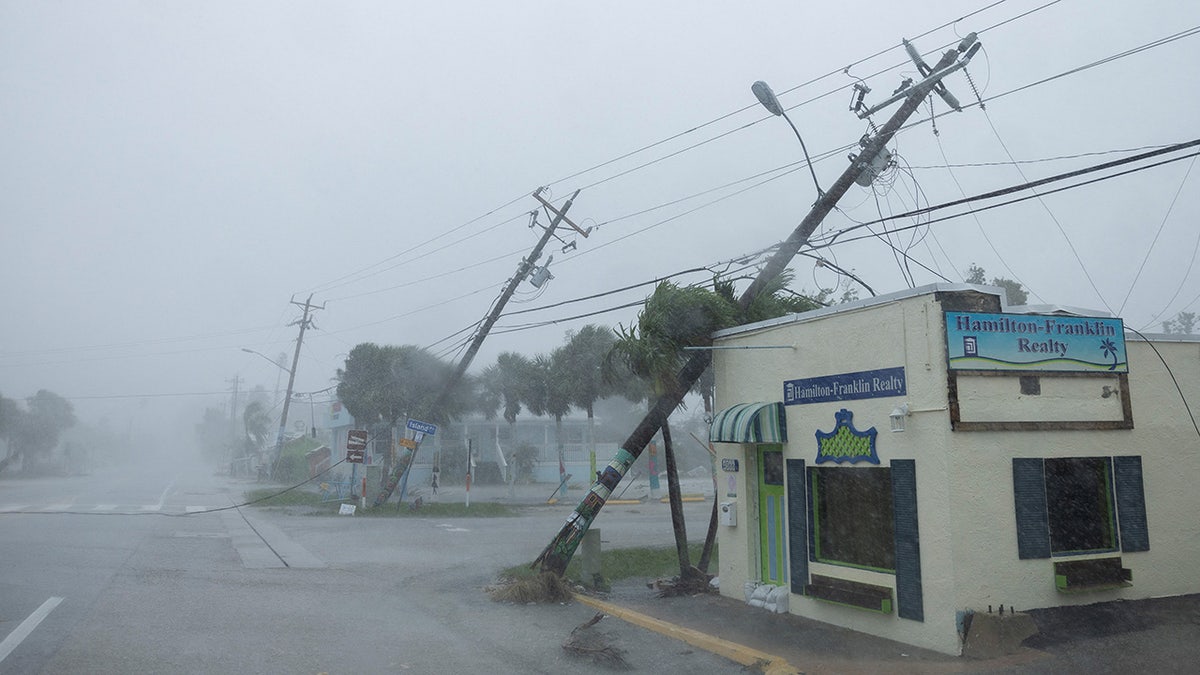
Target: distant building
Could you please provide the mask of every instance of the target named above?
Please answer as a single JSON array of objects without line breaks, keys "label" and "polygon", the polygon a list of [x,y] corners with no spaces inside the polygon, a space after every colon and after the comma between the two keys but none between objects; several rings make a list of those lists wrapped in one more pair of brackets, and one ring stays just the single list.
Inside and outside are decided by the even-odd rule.
[{"label": "distant building", "polygon": [[1200,442],[1193,415],[1200,412],[1200,336],[1133,336],[1118,319],[1062,307],[1007,308],[1000,289],[967,285],[936,285],[718,332],[714,357],[718,411],[710,431],[718,452],[718,501],[723,502],[719,532],[721,593],[824,622],[951,654],[960,654],[974,617],[1003,606],[1019,610],[1200,592],[1200,490]]}]

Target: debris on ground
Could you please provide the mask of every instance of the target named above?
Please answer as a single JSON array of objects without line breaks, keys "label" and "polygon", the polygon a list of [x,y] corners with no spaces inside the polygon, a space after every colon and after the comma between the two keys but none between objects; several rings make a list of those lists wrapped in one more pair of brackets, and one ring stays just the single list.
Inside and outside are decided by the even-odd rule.
[{"label": "debris on ground", "polygon": [[543,572],[535,576],[516,579],[486,589],[494,601],[522,604],[541,604],[566,602],[572,600],[574,596],[571,586],[565,579],[551,572]]},{"label": "debris on ground", "polygon": [[625,650],[613,645],[612,640],[609,636],[593,628],[605,615],[598,612],[592,619],[574,628],[562,645],[563,650],[575,656],[589,659],[594,663],[616,670],[631,670],[632,668],[625,658]]},{"label": "debris on ground", "polygon": [[711,585],[712,575],[707,574],[692,565],[687,570],[686,575],[673,577],[669,579],[658,579],[647,586],[658,591],[656,595],[660,598],[687,596],[691,596],[715,592]]}]

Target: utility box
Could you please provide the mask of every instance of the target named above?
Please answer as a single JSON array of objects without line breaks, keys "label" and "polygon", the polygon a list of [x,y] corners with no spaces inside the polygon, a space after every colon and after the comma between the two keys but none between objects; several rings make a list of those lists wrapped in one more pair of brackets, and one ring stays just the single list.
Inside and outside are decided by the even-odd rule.
[{"label": "utility box", "polygon": [[719,521],[721,525],[730,526],[737,526],[737,514],[736,501],[726,501],[719,504]]}]

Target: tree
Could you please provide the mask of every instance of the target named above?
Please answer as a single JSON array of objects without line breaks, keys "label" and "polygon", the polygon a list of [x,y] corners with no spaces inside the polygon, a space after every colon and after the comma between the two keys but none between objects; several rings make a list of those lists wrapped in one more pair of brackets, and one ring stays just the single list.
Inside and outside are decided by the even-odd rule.
[{"label": "tree", "polygon": [[223,462],[231,458],[227,456],[231,440],[230,422],[225,413],[216,408],[209,407],[204,410],[201,420],[195,424],[194,431],[202,454],[209,460],[213,462]]},{"label": "tree", "polygon": [[58,395],[47,390],[39,390],[36,394],[26,399],[26,410],[22,411],[14,406],[6,406],[7,410],[6,416],[12,417],[15,409],[15,422],[8,434],[11,444],[9,456],[4,464],[20,455],[26,462],[35,463],[44,461],[49,453],[58,445],[62,432],[77,423],[71,403]]},{"label": "tree", "polygon": [[242,456],[250,456],[259,452],[270,437],[271,431],[271,416],[263,402],[258,400],[252,400],[243,410],[243,422],[244,436],[243,445],[244,451]]},{"label": "tree", "polygon": [[0,472],[17,456],[12,440],[23,412],[14,400],[0,396],[0,438],[4,438],[7,442],[7,449],[4,457],[0,459]]},{"label": "tree", "polygon": [[1168,320],[1163,322],[1163,332],[1170,334],[1189,334],[1193,333],[1196,323],[1196,314],[1192,312],[1179,312],[1174,319]]},{"label": "tree", "polygon": [[[497,358],[496,363],[486,368],[479,379],[482,394],[479,398],[484,415],[489,420],[493,418],[497,408],[501,408],[503,417],[510,427],[510,439],[515,443],[516,437],[514,429],[517,416],[521,411],[523,399],[527,398],[530,387],[532,363],[524,356],[514,352],[503,352]],[[519,473],[519,463],[507,478],[509,482],[513,482]]]},{"label": "tree", "polygon": [[563,347],[564,357],[572,370],[568,382],[569,396],[572,404],[586,412],[588,421],[588,445],[590,470],[594,477],[596,470],[594,411],[596,402],[610,394],[613,390],[604,376],[603,369],[604,363],[615,340],[612,330],[593,324],[587,324],[577,332],[567,332],[567,344]]},{"label": "tree", "polygon": [[556,441],[559,464],[560,481],[559,494],[566,496],[568,476],[565,469],[565,454],[562,435],[562,419],[571,409],[570,365],[563,347],[554,350],[548,355],[537,355],[533,360],[530,370],[532,385],[527,392],[527,397],[524,402],[532,414],[539,416],[548,415],[554,417],[556,428]]},{"label": "tree", "polygon": [[[672,392],[679,386],[675,375],[685,358],[685,347],[711,347],[712,333],[735,323],[738,312],[736,304],[731,304],[724,294],[697,287],[682,287],[663,281],[654,291],[639,316],[637,327],[619,327],[610,360],[622,364],[634,374],[648,381],[656,398]],[[664,419],[661,426],[673,528],[680,568],[680,582],[685,585],[705,579],[703,570],[693,567],[690,562],[674,446],[669,423]]]},{"label": "tree", "polygon": [[430,409],[443,386],[450,378],[454,368],[427,351],[414,345],[392,346],[363,343],[351,350],[345,362],[345,367],[337,370],[337,396],[355,418],[365,424],[382,422],[391,425],[403,416],[421,416],[424,422],[443,423],[462,415],[469,408],[470,380],[461,381],[439,410]]},{"label": "tree", "polygon": [[[374,431],[373,436],[387,436],[402,417],[414,418],[441,425],[459,417],[471,407],[473,382],[467,378],[460,378],[435,409],[434,404],[455,372],[453,367],[422,348],[413,345],[383,346],[363,342],[350,351],[343,368],[337,370],[337,394],[347,409],[359,423]],[[376,507],[389,498],[397,480],[407,472],[415,453],[403,454],[396,473],[392,471],[390,455],[384,466],[385,490],[377,497]]]},{"label": "tree", "polygon": [[973,263],[968,269],[965,282],[975,284],[988,284],[1003,288],[1005,292],[1007,306],[1018,306],[1028,304],[1028,294],[1019,282],[1010,279],[999,277],[993,277],[991,282],[985,282],[986,274],[983,268]]}]

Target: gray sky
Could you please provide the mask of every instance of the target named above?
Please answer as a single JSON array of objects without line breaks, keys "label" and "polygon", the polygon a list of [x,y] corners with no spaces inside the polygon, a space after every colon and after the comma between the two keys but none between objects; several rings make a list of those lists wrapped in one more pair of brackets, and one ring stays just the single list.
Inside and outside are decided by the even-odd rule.
[{"label": "gray sky", "polygon": [[[308,392],[328,386],[345,353],[360,342],[432,345],[481,319],[539,233],[527,228],[535,188],[549,184],[555,202],[584,187],[569,214],[580,224],[598,227],[569,254],[552,245],[554,279],[539,296],[526,284],[509,311],[549,305],[760,251],[787,236],[817,196],[787,123],[758,107],[749,85],[769,81],[803,135],[823,187],[834,181],[866,125],[847,110],[854,78],[865,78],[877,103],[915,72],[899,44],[907,36],[935,63],[941,50],[974,29],[985,46],[968,70],[988,105],[936,119],[907,129],[892,145],[907,170],[894,173],[891,188],[851,189],[821,232],[963,195],[983,192],[1126,156],[1118,153],[1011,166],[1008,154],[1021,161],[1178,143],[1195,139],[1200,36],[1187,37],[1022,91],[1007,92],[1200,26],[1200,5],[1187,0],[935,3],[679,2],[0,2],[0,394],[19,399],[43,387],[73,399],[82,417],[122,419],[166,404],[196,411],[228,402],[222,392],[235,375],[273,390],[278,369],[240,348],[290,356],[299,311],[289,298],[325,303],[304,343],[295,389]],[[1195,264],[1200,177],[1188,159],[1106,182],[920,228],[892,237],[909,254],[912,282],[959,281],[970,263],[1023,282],[1034,301],[1112,310],[1134,328],[1153,330],[1180,311],[1200,310],[1200,271]],[[585,322],[629,323],[636,308],[509,333],[505,327],[556,320],[641,300],[649,287],[503,319],[474,364],[478,370],[503,350],[548,351]],[[821,253],[883,293],[909,286],[896,254],[877,237],[822,249]],[[838,285],[836,274],[797,258],[796,290]],[[961,72],[947,82],[964,105],[977,100]]]}]

